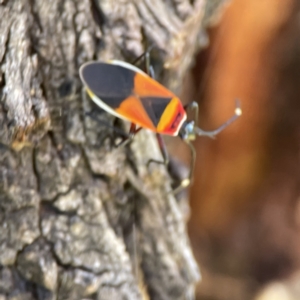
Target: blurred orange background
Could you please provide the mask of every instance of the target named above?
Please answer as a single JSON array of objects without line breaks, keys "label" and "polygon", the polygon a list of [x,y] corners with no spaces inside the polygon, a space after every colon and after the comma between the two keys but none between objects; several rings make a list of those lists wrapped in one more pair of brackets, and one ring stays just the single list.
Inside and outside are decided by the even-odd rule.
[{"label": "blurred orange background", "polygon": [[187,101],[197,100],[200,106],[200,128],[209,130],[216,128],[232,115],[236,98],[240,99],[243,111],[242,117],[220,134],[216,140],[198,138],[196,142],[197,154],[195,181],[191,189],[191,214],[189,229],[195,255],[199,263],[203,277],[197,291],[197,300],[245,300],[249,299],[266,300],[300,299],[300,275],[299,271],[300,251],[300,101],[300,36],[300,0],[233,0],[225,10],[217,26],[209,31],[210,43],[209,48],[199,54],[193,69],[187,78],[187,85],[183,91],[183,98],[187,95],[184,91],[189,90]]}]

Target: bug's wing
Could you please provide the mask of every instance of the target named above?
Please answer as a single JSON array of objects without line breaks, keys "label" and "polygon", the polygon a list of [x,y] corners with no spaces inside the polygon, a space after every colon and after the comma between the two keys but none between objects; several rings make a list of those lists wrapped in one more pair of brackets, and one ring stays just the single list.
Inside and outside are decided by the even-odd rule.
[{"label": "bug's wing", "polygon": [[174,94],[144,73],[138,72],[128,64],[122,65],[100,62],[90,62],[83,65],[80,70],[80,75],[82,80],[87,88],[87,90],[94,102],[107,111],[121,118],[126,119],[138,125],[160,133],[176,135],[180,127],[186,116],[184,110],[180,101]]},{"label": "bug's wing", "polygon": [[80,76],[85,85],[88,89],[90,93],[91,92],[107,105],[113,109],[118,108],[123,101],[132,94],[132,90],[134,85],[134,77],[135,73],[131,70],[117,66],[108,63],[100,62],[89,62],[80,67]]},{"label": "bug's wing", "polygon": [[145,76],[142,74],[136,74],[134,80],[135,82],[134,87],[134,93],[139,96],[139,98],[147,114],[155,127],[155,131],[164,134],[173,135],[177,135],[180,128],[183,123],[186,119],[186,113],[179,98],[177,97],[169,90],[156,81],[149,77],[145,81]]},{"label": "bug's wing", "polygon": [[135,79],[137,72],[133,69],[126,67],[123,65],[118,65],[110,63],[98,62],[89,62],[80,67],[80,76],[86,87],[88,93],[94,102],[103,109],[116,116],[134,123],[138,125],[155,131],[156,129],[144,108],[138,96],[134,94],[135,84]]}]

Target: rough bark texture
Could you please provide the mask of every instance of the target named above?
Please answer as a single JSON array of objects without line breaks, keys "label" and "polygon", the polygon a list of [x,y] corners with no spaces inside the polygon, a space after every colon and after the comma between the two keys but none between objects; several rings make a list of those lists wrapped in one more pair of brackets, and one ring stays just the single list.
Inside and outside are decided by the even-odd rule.
[{"label": "rough bark texture", "polygon": [[[201,42],[206,4],[204,0],[187,1],[135,0],[130,1],[94,0],[61,1],[27,0],[1,0],[0,5],[0,226],[0,299],[192,299],[194,291],[194,284],[199,278],[199,271],[192,255],[185,227],[187,212],[186,200],[177,201],[171,193],[170,180],[164,166],[151,165],[150,172],[145,164],[149,158],[160,159],[160,154],[152,133],[140,132],[130,146],[123,148],[114,148],[113,143],[115,135],[112,129],[100,125],[84,113],[95,108],[84,95],[78,75],[78,68],[83,62],[94,59],[133,59],[143,52],[145,44],[153,44],[157,47],[153,52],[155,67],[164,83],[174,89],[178,88],[181,80]],[[99,113],[99,118],[111,124],[127,127],[106,113]],[[206,20],[217,10],[222,1],[215,1],[215,9],[207,9]]]}]

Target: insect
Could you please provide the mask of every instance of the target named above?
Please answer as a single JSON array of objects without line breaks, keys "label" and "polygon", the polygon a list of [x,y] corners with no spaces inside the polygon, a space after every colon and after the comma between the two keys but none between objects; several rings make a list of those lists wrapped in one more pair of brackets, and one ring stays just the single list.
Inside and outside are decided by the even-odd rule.
[{"label": "insect", "polygon": [[[131,125],[128,137],[123,140],[123,143],[133,138],[135,134],[143,128],[148,129],[156,133],[159,146],[163,157],[163,161],[151,160],[147,163],[154,162],[168,164],[169,160],[167,150],[161,135],[179,136],[189,146],[191,153],[191,160],[188,178],[182,180],[179,186],[175,189],[175,193],[186,187],[191,183],[195,164],[196,153],[191,141],[195,140],[197,136],[206,136],[213,138],[242,114],[242,111],[237,101],[234,115],[217,129],[212,131],[205,131],[197,127],[198,119],[198,104],[193,102],[184,107],[180,100],[177,96],[154,79],[154,73],[149,63],[149,53],[147,52],[142,56],[146,55],[145,59],[146,63],[146,73],[133,65],[122,61],[112,60],[107,62],[95,61],[87,62],[80,67],[80,77],[85,86],[87,92],[91,99],[100,107],[106,111],[117,117],[131,122]],[[187,112],[188,108],[192,111],[194,116],[192,120],[187,120]]]}]

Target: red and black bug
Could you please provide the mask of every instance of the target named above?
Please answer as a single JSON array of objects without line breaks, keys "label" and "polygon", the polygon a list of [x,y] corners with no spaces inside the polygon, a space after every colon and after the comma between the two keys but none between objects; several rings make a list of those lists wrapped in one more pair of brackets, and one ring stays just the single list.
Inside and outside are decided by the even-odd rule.
[{"label": "red and black bug", "polygon": [[[122,61],[113,60],[107,62],[91,61],[82,65],[80,69],[80,76],[90,97],[98,106],[117,117],[131,122],[131,126],[129,136],[133,137],[140,129],[145,128],[150,130],[156,133],[165,164],[168,164],[168,155],[161,135],[179,136],[183,140],[189,145],[191,152],[191,166],[189,176],[180,183],[179,190],[191,184],[196,154],[191,141],[195,140],[196,136],[203,136],[214,137],[226,127],[233,122],[240,116],[242,112],[237,101],[235,113],[228,121],[215,130],[211,131],[205,131],[197,127],[198,109],[198,105],[195,101],[184,108],[179,98],[169,90],[153,79],[153,72],[148,62],[146,69],[152,76],[149,75],[133,65]],[[194,111],[194,120],[187,120],[186,108]],[[148,51],[145,58],[149,58]]]}]

